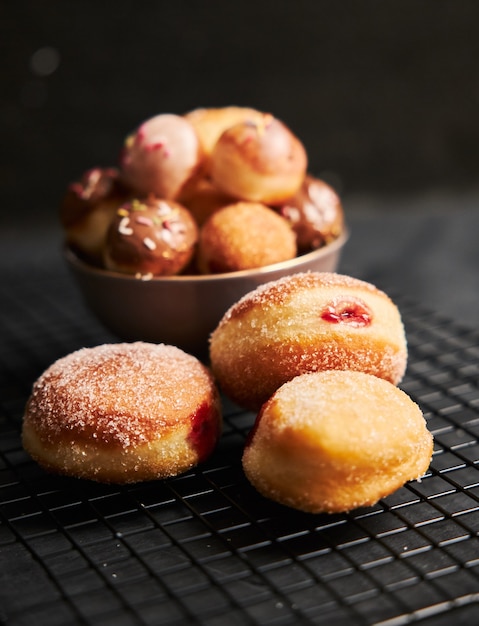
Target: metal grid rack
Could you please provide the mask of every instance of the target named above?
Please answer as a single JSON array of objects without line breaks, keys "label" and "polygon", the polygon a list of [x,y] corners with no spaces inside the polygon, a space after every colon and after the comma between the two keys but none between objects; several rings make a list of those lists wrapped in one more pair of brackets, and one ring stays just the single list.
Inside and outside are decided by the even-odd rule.
[{"label": "metal grid rack", "polygon": [[53,273],[36,280],[9,283],[0,287],[2,348],[0,354],[0,621],[10,626],[93,624],[97,626],[169,625],[328,624],[399,626],[419,621],[423,624],[476,624],[479,616],[479,384],[479,335],[397,298],[406,326],[410,355],[408,372],[402,386],[423,409],[436,443],[431,469],[421,482],[412,482],[370,508],[359,509],[343,515],[310,515],[288,509],[260,497],[244,478],[240,461],[244,440],[256,416],[224,401],[225,427],[219,447],[207,463],[175,479],[129,486],[110,486],[53,476],[42,471],[23,451],[19,435],[23,408],[34,379],[54,360],[78,348],[115,340],[88,315],[66,277]]}]

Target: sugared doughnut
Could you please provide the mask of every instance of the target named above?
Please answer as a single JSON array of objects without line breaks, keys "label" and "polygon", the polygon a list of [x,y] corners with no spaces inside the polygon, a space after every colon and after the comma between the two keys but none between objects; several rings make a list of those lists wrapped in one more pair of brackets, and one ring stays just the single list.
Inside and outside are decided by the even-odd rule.
[{"label": "sugared doughnut", "polygon": [[173,346],[137,343],[108,344],[79,350],[55,362],[36,381],[26,408],[23,423],[23,443],[26,450],[45,469],[56,473],[103,482],[126,483],[163,478],[182,473],[208,457],[214,449],[220,434],[221,416],[218,394],[209,370],[194,357]]},{"label": "sugared doughnut", "polygon": [[201,164],[202,153],[199,139],[193,127],[184,117],[173,114],[160,114],[142,123],[137,130],[132,133],[126,138],[120,160],[120,164],[122,180],[133,190],[135,195],[147,195],[151,193],[163,198],[175,199],[187,181],[197,173]]},{"label": "sugared doughnut", "polygon": [[296,193],[304,179],[307,166],[307,156],[303,144],[282,122],[268,114],[264,114],[261,121],[247,121],[236,125],[224,131],[216,143],[211,155],[211,173],[213,184],[226,193],[238,199],[275,205],[280,204]]},{"label": "sugared doughnut", "polygon": [[363,506],[369,506],[398,489],[408,481],[420,478],[426,471],[431,460],[433,440],[420,409],[409,396],[389,382],[361,372],[349,371],[327,371],[301,375],[282,385],[262,408],[244,451],[243,465],[246,476],[255,488],[266,497],[288,506],[312,513],[339,513]]},{"label": "sugared doughnut", "polygon": [[137,275],[141,277],[174,275],[182,271],[189,263],[194,253],[198,237],[198,228],[192,216],[186,208],[171,200],[161,200],[152,195],[143,200],[135,199],[119,208],[110,226],[104,248],[104,264],[107,269]]},{"label": "sugared doughnut", "polygon": [[118,170],[114,168],[94,168],[85,172],[79,180],[70,184],[60,206],[60,220],[64,230],[66,243],[78,254],[87,260],[98,264],[102,259],[102,253],[107,231],[117,208],[128,198],[128,192],[119,182]]},{"label": "sugared doughnut", "polygon": [[198,250],[198,266],[201,273],[218,273],[236,271],[260,267],[294,258],[296,254],[296,238],[287,221],[267,206],[257,203],[240,202],[222,208],[213,213],[201,229]]},{"label": "sugared doughnut", "polygon": [[298,252],[305,253],[321,247],[333,241],[344,231],[344,214],[341,200],[332,187],[322,180],[307,175],[305,180],[295,195],[278,208],[279,212],[290,224],[297,236]]},{"label": "sugared doughnut", "polygon": [[198,135],[205,155],[208,160],[217,141],[223,132],[228,129],[237,124],[248,121],[261,123],[263,117],[263,113],[252,108],[235,106],[228,106],[219,108],[201,108],[195,109],[185,114],[185,118],[192,124]]},{"label": "sugared doughnut", "polygon": [[257,409],[285,382],[302,373],[332,369],[365,371],[396,384],[402,379],[407,363],[407,348],[405,334],[399,311],[387,295],[369,283],[347,276],[331,273],[310,272],[291,275],[263,285],[243,297],[227,311],[210,337],[210,356],[212,368],[223,391],[238,404],[247,408]]}]

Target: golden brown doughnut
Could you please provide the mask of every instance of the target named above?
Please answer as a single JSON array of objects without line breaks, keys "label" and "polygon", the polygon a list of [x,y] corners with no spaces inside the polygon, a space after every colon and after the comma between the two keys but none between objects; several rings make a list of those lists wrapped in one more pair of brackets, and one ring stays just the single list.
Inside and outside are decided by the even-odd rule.
[{"label": "golden brown doughnut", "polygon": [[282,504],[312,513],[339,513],[363,506],[370,506],[411,480],[420,478],[427,470],[432,455],[433,439],[419,408],[408,395],[387,381],[361,372],[349,371],[326,371],[301,375],[284,384],[262,408],[244,451],[243,466],[247,477],[256,489],[265,496]]},{"label": "golden brown doughnut", "polygon": [[224,131],[216,143],[211,155],[211,173],[213,184],[226,193],[238,199],[275,205],[282,203],[296,193],[305,178],[307,163],[307,156],[303,144],[283,123],[269,114],[264,114],[261,122],[249,121],[238,124]]},{"label": "golden brown doughnut", "polygon": [[291,259],[296,256],[296,237],[286,220],[264,205],[257,203],[240,202],[220,209],[213,213],[201,229],[198,250],[198,267],[201,273],[221,273],[256,268]]},{"label": "golden brown doughnut", "polygon": [[207,176],[194,177],[183,189],[178,197],[178,201],[182,204],[190,211],[198,225],[202,226],[213,213],[220,208],[235,202],[235,199],[215,187]]},{"label": "golden brown doughnut", "polygon": [[191,214],[186,208],[171,200],[161,200],[152,195],[143,200],[135,199],[119,208],[109,228],[104,248],[104,265],[108,269],[141,277],[174,275],[180,273],[189,263],[193,256],[198,238],[198,228]]},{"label": "golden brown doughnut", "polygon": [[173,346],[138,342],[104,345],[79,350],[55,362],[36,381],[26,408],[23,423],[23,445],[33,458],[48,471],[107,483],[126,483],[163,478],[182,473],[208,457],[214,449],[220,434],[221,416],[218,392],[208,369],[194,357]]},{"label": "golden brown doughnut", "polygon": [[219,108],[197,108],[185,114],[185,118],[192,124],[198,135],[206,158],[209,158],[218,139],[224,131],[239,123],[247,121],[255,122],[256,121],[261,122],[264,114],[252,108],[235,106],[227,106]]},{"label": "golden brown doughnut", "polygon": [[118,207],[125,202],[128,197],[128,192],[120,183],[118,170],[114,168],[97,168],[86,171],[79,180],[69,185],[60,207],[60,220],[65,233],[65,243],[84,259],[97,264],[101,264],[103,249],[107,231]]},{"label": "golden brown doughnut", "polygon": [[295,195],[278,208],[279,213],[289,222],[297,237],[298,250],[300,254],[319,248],[333,241],[344,231],[344,213],[340,198],[331,186],[322,180],[308,175]]},{"label": "golden brown doughnut", "polygon": [[331,273],[312,272],[295,274],[261,286],[243,297],[227,311],[210,337],[210,356],[212,368],[223,391],[238,404],[247,408],[258,409],[282,384],[295,376],[306,372],[336,369],[364,371],[397,384],[402,378],[406,367],[407,357],[406,339],[399,311],[387,295],[369,283],[347,276]]},{"label": "golden brown doughnut", "polygon": [[162,198],[175,199],[183,187],[199,170],[203,156],[198,136],[192,125],[183,117],[178,115],[165,113],[156,116],[145,121],[133,132],[126,138],[120,160],[121,177],[125,184],[133,190],[134,195],[145,196],[152,193]]}]

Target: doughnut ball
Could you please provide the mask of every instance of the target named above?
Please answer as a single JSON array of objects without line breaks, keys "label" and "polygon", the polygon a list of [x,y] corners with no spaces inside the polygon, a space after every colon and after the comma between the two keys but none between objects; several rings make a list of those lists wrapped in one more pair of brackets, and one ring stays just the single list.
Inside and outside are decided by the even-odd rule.
[{"label": "doughnut ball", "polygon": [[282,504],[311,513],[339,513],[363,506],[369,506],[403,486],[407,481],[420,478],[427,470],[432,456],[433,440],[421,411],[408,395],[389,382],[363,372],[349,371],[326,371],[301,375],[281,386],[263,407],[247,442],[242,461],[246,476],[255,488],[263,495]]},{"label": "doughnut ball", "polygon": [[332,242],[344,231],[344,213],[341,201],[334,189],[322,180],[307,175],[304,181],[297,193],[278,209],[279,213],[289,222],[297,237],[298,250],[300,254],[306,253]]},{"label": "doughnut ball", "polygon": [[97,168],[86,171],[79,180],[70,184],[62,200],[60,207],[60,220],[65,233],[66,244],[84,259],[97,264],[101,263],[103,247],[108,229],[118,207],[125,202],[128,196],[128,192],[120,183],[118,170],[114,168]]},{"label": "doughnut ball", "polygon": [[198,248],[198,267],[201,273],[222,273],[256,268],[288,260],[296,256],[296,242],[294,233],[286,221],[271,209],[259,203],[240,202],[222,208],[213,213],[201,229]]},{"label": "doughnut ball", "polygon": [[185,118],[192,124],[197,133],[205,155],[208,158],[211,154],[216,143],[224,131],[237,124],[248,121],[261,123],[263,118],[263,113],[248,107],[229,106],[218,108],[201,108],[195,109],[185,114]]},{"label": "doughnut ball", "polygon": [[192,214],[197,224],[201,227],[214,212],[223,207],[235,202],[235,199],[216,188],[207,176],[201,176],[193,179],[184,187],[177,200],[186,207]]},{"label": "doughnut ball", "polygon": [[171,200],[161,200],[151,195],[146,200],[135,199],[119,208],[109,229],[104,249],[104,264],[107,269],[142,277],[153,276],[165,276],[177,274],[187,266],[193,256],[198,238],[198,226],[188,210],[181,205]]},{"label": "doughnut ball", "polygon": [[108,483],[128,483],[165,478],[182,473],[203,461],[211,454],[220,436],[221,414],[218,393],[208,369],[192,356],[173,346],[137,343],[108,344],[78,350],[52,364],[35,383],[25,411],[22,431],[24,448],[46,471]]},{"label": "doughnut ball", "polygon": [[137,130],[131,133],[125,141],[120,161],[121,176],[126,185],[132,189],[135,195],[145,196],[151,193],[163,198],[175,199],[187,181],[196,174],[201,164],[202,154],[199,139],[193,127],[184,117],[173,114],[160,114],[142,123]]},{"label": "doughnut ball", "polygon": [[372,374],[396,384],[400,382],[406,369],[407,349],[404,329],[398,309],[388,296],[369,283],[344,275],[332,273],[311,272],[291,275],[265,284],[248,293],[227,311],[210,337],[210,360],[217,380],[225,393],[240,406],[256,410],[284,383],[296,376],[311,371],[336,370],[355,370]]},{"label": "doughnut ball", "polygon": [[296,193],[303,181],[306,173],[307,159],[305,148],[298,138],[279,120],[268,114],[264,114],[261,121],[247,121],[236,125],[224,131],[216,143],[211,156],[211,174],[213,183],[224,192],[241,200],[275,205],[280,204]]}]

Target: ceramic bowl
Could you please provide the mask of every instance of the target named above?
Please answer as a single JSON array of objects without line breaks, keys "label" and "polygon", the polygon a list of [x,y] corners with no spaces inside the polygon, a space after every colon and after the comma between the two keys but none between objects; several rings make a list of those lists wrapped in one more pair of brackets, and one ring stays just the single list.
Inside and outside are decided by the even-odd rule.
[{"label": "ceramic bowl", "polygon": [[312,271],[336,271],[339,262],[341,251],[348,238],[348,233],[344,232],[338,239],[324,247],[291,260],[257,269],[212,275],[187,275],[153,278],[149,280],[142,280],[128,275],[97,268],[82,261],[69,249],[65,249],[65,258],[89,308],[103,325],[124,341],[143,341],[172,344],[203,359],[207,359],[209,337],[228,308],[244,295],[260,285],[294,273]]}]

